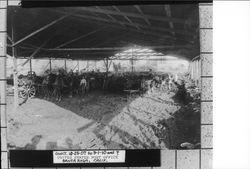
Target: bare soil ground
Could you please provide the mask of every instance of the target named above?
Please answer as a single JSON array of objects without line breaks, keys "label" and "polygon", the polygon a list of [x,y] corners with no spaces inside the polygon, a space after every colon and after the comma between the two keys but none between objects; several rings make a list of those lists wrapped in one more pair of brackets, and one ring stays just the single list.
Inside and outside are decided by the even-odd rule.
[{"label": "bare soil ground", "polygon": [[[7,105],[8,117],[8,144],[9,148],[18,149],[36,149],[40,150],[49,149],[116,149],[125,148],[129,149],[146,148],[173,148],[178,144],[185,140],[178,138],[178,127],[174,121],[169,125],[170,129],[163,129],[165,134],[160,131],[162,126],[159,121],[165,120],[170,120],[174,118],[173,114],[181,109],[181,106],[172,99],[174,92],[159,91],[141,96],[133,96],[126,99],[126,96],[109,94],[98,91],[90,93],[86,96],[82,97],[64,98],[60,103],[53,100],[47,100],[40,98],[36,98],[30,99],[15,111],[13,109],[13,96],[9,96]],[[169,134],[166,136],[166,131]]]}]

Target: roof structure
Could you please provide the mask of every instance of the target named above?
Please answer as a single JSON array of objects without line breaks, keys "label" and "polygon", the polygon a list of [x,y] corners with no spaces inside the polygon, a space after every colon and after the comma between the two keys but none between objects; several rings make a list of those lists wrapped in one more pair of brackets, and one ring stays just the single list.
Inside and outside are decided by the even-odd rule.
[{"label": "roof structure", "polygon": [[[184,57],[190,60],[199,54],[199,13],[197,4],[160,4],[156,5],[138,5],[116,6],[101,6],[79,7],[41,8],[23,8],[16,6],[8,7],[8,54],[11,55],[15,46],[15,55],[20,58],[62,58],[82,60],[98,60],[106,58],[114,59],[117,53],[128,50],[133,46],[140,46],[147,48],[163,55],[172,55]],[[145,51],[136,51],[145,56]]]}]

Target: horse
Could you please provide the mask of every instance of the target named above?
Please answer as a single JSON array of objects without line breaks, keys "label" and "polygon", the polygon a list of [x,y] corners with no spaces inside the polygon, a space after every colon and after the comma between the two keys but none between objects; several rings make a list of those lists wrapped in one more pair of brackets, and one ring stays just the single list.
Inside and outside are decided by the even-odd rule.
[{"label": "horse", "polygon": [[51,97],[51,96],[53,92],[53,84],[56,78],[56,76],[57,75],[50,73],[49,74],[44,76],[42,83],[42,88],[44,96],[44,98],[47,98]]},{"label": "horse", "polygon": [[168,79],[168,90],[172,90],[173,86],[174,86],[174,81],[175,83],[174,78],[174,76],[172,75],[170,75]]},{"label": "horse", "polygon": [[80,76],[76,75],[73,75],[67,79],[69,79],[69,85],[70,97],[71,97],[75,94],[79,94],[80,82]]},{"label": "horse", "polygon": [[153,91],[155,87],[155,81],[152,79],[144,79],[144,77],[141,81],[141,93],[148,93],[148,94],[153,92]]},{"label": "horse", "polygon": [[154,83],[156,88],[160,88],[163,80],[164,79],[160,76],[155,76],[153,79],[153,83]]},{"label": "horse", "polygon": [[62,75],[60,74],[56,75],[56,76],[55,80],[53,84],[54,89],[52,95],[55,97],[56,101],[61,101],[62,99],[62,91],[65,86],[64,80]]},{"label": "horse", "polygon": [[162,91],[166,89],[166,86],[168,89],[168,77],[164,76],[162,76],[160,83],[160,90]]},{"label": "horse", "polygon": [[89,89],[89,80],[83,76],[81,79],[80,83],[79,84],[79,90],[80,88],[79,93],[80,94],[82,95],[87,93]]}]

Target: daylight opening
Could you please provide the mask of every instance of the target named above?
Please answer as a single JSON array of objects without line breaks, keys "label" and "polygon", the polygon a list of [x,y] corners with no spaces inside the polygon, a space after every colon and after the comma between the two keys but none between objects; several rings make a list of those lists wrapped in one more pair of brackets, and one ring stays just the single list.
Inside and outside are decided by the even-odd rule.
[{"label": "daylight opening", "polygon": [[131,47],[126,50],[123,51],[115,54],[115,55],[109,58],[114,61],[113,62],[113,66],[110,70],[110,71],[119,72],[127,72],[131,71],[138,72],[142,72],[151,70],[155,72],[170,73],[184,73],[188,71],[189,65],[189,61],[180,57],[170,55],[166,55],[160,52],[155,51],[152,49],[144,47],[138,46],[134,46],[136,47]]}]

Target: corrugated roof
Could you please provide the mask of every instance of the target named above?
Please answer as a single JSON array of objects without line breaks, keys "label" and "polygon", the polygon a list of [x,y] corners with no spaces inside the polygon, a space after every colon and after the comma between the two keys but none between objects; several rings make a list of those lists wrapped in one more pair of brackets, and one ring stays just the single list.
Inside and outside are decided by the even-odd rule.
[{"label": "corrugated roof", "polygon": [[[168,6],[164,5],[139,5],[117,6],[101,6],[79,7],[43,8],[34,8],[8,7],[8,33],[10,40],[12,37],[12,27],[14,31],[14,41],[17,57],[29,57],[33,55],[34,58],[66,58],[82,60],[97,60],[114,56],[117,52],[121,52],[127,47],[134,45],[149,47],[154,47],[155,52],[160,52],[164,54],[176,54],[191,59],[199,54],[199,31],[198,4],[187,4],[183,5],[177,4],[172,4]],[[8,54],[12,55],[11,41],[8,39]],[[45,27],[47,29],[40,30]]]}]

